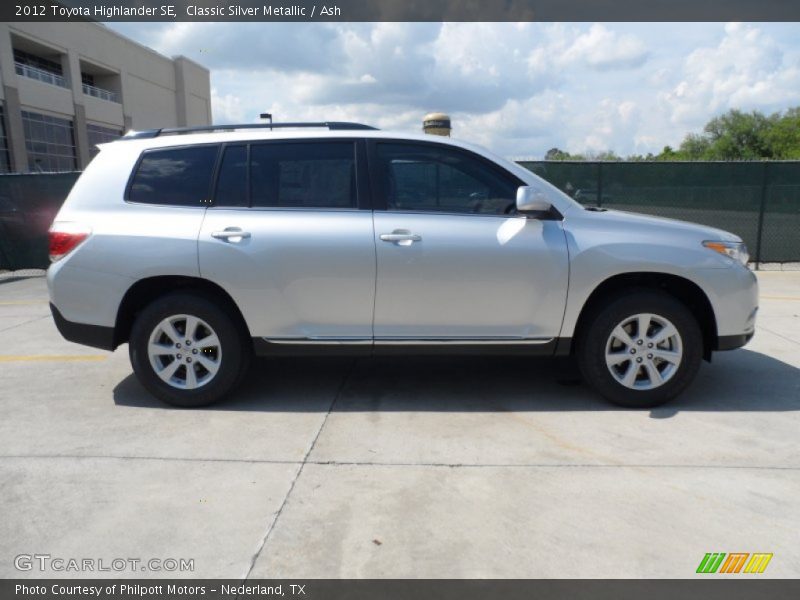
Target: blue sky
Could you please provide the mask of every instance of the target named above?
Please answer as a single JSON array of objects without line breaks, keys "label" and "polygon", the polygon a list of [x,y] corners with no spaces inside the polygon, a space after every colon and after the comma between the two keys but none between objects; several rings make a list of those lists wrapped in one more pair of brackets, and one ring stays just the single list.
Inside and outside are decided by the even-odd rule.
[{"label": "blue sky", "polygon": [[277,120],[356,120],[386,129],[419,130],[423,114],[434,110],[448,112],[453,119],[454,136],[474,141],[509,157],[540,157],[552,146],[575,152],[596,152],[611,149],[621,154],[657,152],[665,145],[678,145],[686,133],[700,130],[710,117],[732,108],[772,112],[800,104],[800,24],[740,23],[519,23],[113,23],[108,26],[167,55],[183,54],[210,68],[214,122],[254,122],[260,112],[272,112]]}]

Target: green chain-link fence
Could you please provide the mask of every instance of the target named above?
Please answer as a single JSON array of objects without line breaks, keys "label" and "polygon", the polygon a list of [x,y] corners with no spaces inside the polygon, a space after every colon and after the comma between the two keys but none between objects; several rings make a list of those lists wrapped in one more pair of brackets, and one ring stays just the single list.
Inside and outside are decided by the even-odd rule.
[{"label": "green chain-link fence", "polygon": [[752,259],[757,262],[787,262],[800,261],[800,162],[542,162],[521,162],[525,167],[544,178],[581,203],[674,218],[708,225],[736,233],[747,243]]},{"label": "green chain-link fence", "polygon": [[80,173],[19,174],[0,175],[0,270],[43,269],[49,265],[47,232],[54,217]]},{"label": "green chain-link fence", "polygon": [[[521,162],[525,167],[549,181],[583,204],[594,205],[686,220],[720,228],[740,235],[748,245],[753,260],[760,262],[800,262],[800,162],[543,162]],[[47,248],[47,228],[80,173],[56,173],[54,174],[0,175],[0,270],[44,268],[48,265]]]}]

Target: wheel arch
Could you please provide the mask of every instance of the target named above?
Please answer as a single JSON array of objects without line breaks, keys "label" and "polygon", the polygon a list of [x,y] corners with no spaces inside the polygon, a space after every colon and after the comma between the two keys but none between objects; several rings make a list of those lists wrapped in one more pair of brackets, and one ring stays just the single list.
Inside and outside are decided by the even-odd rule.
[{"label": "wheel arch", "polygon": [[579,339],[592,317],[608,299],[632,289],[648,289],[660,291],[670,295],[687,306],[697,320],[703,336],[703,357],[710,361],[712,350],[716,347],[718,337],[716,316],[712,305],[708,297],[701,287],[689,279],[674,274],[651,272],[630,272],[611,276],[596,286],[585,302],[579,314],[572,338],[571,351],[575,349],[575,341]]},{"label": "wheel arch", "polygon": [[160,297],[177,291],[198,293],[213,300],[226,308],[249,338],[250,334],[243,316],[233,299],[222,287],[206,279],[187,276],[155,276],[139,280],[128,289],[122,299],[118,310],[114,330],[114,347],[129,341],[132,326],[137,314],[145,307]]}]

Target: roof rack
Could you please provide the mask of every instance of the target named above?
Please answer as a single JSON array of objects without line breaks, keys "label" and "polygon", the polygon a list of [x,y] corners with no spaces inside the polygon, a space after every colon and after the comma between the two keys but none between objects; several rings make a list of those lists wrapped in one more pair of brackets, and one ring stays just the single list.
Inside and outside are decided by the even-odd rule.
[{"label": "roof rack", "polygon": [[213,125],[188,127],[152,129],[127,133],[121,139],[125,140],[154,138],[164,135],[173,135],[206,132],[247,129],[266,129],[297,128],[326,128],[331,131],[338,130],[376,130],[376,128],[368,125],[350,122],[306,122],[239,124]]}]

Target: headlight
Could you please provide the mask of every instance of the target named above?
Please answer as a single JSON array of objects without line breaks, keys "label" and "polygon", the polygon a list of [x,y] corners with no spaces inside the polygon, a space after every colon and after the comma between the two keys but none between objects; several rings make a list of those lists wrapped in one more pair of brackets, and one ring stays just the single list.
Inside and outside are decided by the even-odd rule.
[{"label": "headlight", "polygon": [[742,242],[714,241],[704,241],[703,246],[721,254],[723,254],[737,261],[746,266],[749,259],[749,254],[746,245]]}]

